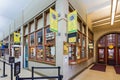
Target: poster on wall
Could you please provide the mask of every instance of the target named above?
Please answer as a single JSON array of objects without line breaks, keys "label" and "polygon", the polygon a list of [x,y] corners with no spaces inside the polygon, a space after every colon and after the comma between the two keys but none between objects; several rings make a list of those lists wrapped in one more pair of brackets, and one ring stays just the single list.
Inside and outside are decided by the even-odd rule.
[{"label": "poster on wall", "polygon": [[68,55],[69,51],[68,53],[68,48],[69,46],[67,42],[64,42],[64,55]]}]

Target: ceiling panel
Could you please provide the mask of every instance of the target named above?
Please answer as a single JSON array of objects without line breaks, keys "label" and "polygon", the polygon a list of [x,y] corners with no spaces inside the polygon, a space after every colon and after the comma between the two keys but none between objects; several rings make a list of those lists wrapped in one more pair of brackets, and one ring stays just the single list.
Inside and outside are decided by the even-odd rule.
[{"label": "ceiling panel", "polygon": [[102,19],[110,16],[111,8],[111,6],[109,6],[95,11],[91,14],[88,15],[90,16],[92,21],[94,21]]},{"label": "ceiling panel", "polygon": [[117,6],[117,10],[116,13],[118,14],[119,13],[120,15],[120,0],[119,1]]}]

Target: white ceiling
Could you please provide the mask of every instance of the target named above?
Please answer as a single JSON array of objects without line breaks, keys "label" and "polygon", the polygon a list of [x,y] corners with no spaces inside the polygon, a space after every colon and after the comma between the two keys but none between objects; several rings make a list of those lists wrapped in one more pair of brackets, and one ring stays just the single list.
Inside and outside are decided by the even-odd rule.
[{"label": "white ceiling", "polygon": [[[33,0],[0,0],[0,36],[3,36],[3,32],[4,33],[7,28],[8,30],[8,24],[9,26],[10,22],[14,20],[17,15],[18,14]],[[110,15],[111,7],[111,0],[82,0],[78,0],[78,4],[82,1],[82,4],[86,7],[87,13],[91,18],[93,22],[94,21],[107,17],[111,16]],[[119,1],[117,9],[117,13],[120,13],[120,0]]]},{"label": "white ceiling", "polygon": [[[90,16],[92,21],[96,21],[107,17],[110,17],[111,13],[110,14],[111,10],[111,0],[82,0],[82,1],[86,8],[88,16]],[[120,13],[120,0],[118,0],[118,4],[116,13]]]},{"label": "white ceiling", "polygon": [[5,31],[8,27],[8,26],[10,23],[10,22],[14,20],[17,15],[21,12],[22,12],[22,10],[33,0],[0,0],[0,35],[2,36]]}]

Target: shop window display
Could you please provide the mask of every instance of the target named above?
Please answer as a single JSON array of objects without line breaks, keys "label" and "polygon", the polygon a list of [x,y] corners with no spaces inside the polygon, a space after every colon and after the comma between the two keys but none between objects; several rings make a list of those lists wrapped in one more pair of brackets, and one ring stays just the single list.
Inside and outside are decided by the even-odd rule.
[{"label": "shop window display", "polygon": [[43,43],[43,31],[41,30],[37,32],[37,43],[38,45],[42,45]]},{"label": "shop window display", "polygon": [[29,57],[30,59],[34,59],[35,57],[35,48],[31,47],[29,53],[30,51]]},{"label": "shop window display", "polygon": [[34,34],[33,32],[30,36],[30,44],[31,46],[34,45]]},{"label": "shop window display", "polygon": [[86,40],[85,37],[82,37],[82,49],[81,58],[85,58],[86,57],[85,48],[85,43],[86,45],[85,40]]},{"label": "shop window display", "polygon": [[52,32],[51,32],[49,27],[48,26],[45,30],[45,51],[46,61],[51,62],[55,62],[55,34]]},{"label": "shop window display", "polygon": [[20,47],[15,47],[14,50],[14,54],[15,58],[19,58],[19,57],[21,54],[20,50],[21,52]]},{"label": "shop window display", "polygon": [[37,46],[37,60],[41,60],[41,62],[44,58],[44,55],[43,46]]}]

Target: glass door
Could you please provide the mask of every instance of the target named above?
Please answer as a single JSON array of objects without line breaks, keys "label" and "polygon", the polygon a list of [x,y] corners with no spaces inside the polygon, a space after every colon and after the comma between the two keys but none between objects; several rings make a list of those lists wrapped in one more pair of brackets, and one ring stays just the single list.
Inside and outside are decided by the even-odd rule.
[{"label": "glass door", "polygon": [[109,65],[115,65],[116,64],[115,55],[115,48],[110,49],[109,47],[107,50],[108,56],[107,61]]},{"label": "glass door", "polygon": [[118,49],[118,64],[120,64],[120,46]]},{"label": "glass door", "polygon": [[101,63],[105,63],[105,48],[98,48],[98,62]]}]

